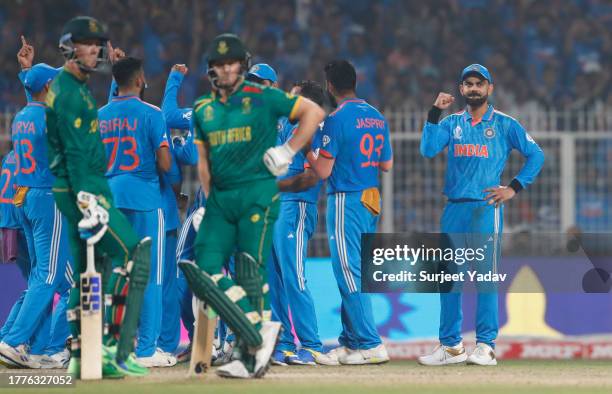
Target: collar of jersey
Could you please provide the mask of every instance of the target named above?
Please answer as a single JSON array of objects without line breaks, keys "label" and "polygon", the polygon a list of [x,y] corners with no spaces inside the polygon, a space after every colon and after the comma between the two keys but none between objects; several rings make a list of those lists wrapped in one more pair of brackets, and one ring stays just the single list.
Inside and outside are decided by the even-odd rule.
[{"label": "collar of jersey", "polygon": [[[487,110],[480,121],[490,121],[492,118],[494,113],[494,109],[493,105],[489,104]],[[464,111],[463,116],[464,120],[472,120],[472,116],[469,112],[467,106]]]},{"label": "collar of jersey", "polygon": [[138,96],[134,95],[124,95],[122,96],[117,96],[112,99],[114,101],[118,101],[131,99],[135,99],[140,100],[140,99]]},{"label": "collar of jersey", "polygon": [[46,107],[46,104],[44,102],[36,101],[35,102],[34,100],[27,103],[27,106],[33,106]]}]

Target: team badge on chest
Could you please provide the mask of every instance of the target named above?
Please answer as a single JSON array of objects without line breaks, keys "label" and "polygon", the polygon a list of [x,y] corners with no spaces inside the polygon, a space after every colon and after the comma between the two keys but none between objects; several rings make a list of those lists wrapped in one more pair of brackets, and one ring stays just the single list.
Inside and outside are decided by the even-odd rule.
[{"label": "team badge on chest", "polygon": [[484,134],[485,137],[491,139],[489,138],[493,138],[495,135],[495,131],[494,129],[489,127],[490,128],[485,129]]},{"label": "team badge on chest", "polygon": [[454,139],[456,139],[458,140],[462,138],[462,128],[460,126],[456,126],[456,128],[454,130],[453,135]]}]

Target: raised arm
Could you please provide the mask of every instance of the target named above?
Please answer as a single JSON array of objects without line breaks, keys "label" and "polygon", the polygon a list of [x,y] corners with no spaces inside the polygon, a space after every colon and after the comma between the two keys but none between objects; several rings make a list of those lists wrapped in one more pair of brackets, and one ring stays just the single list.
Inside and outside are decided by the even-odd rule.
[{"label": "raised arm", "polygon": [[175,64],[172,68],[167,81],[162,102],[161,108],[169,128],[186,130],[190,129],[190,122],[192,114],[192,108],[179,108],[178,103],[178,92],[180,88],[188,69],[184,64]]},{"label": "raised arm", "polygon": [[440,124],[439,119],[442,111],[450,107],[450,106],[455,100],[453,96],[449,94],[440,92],[428,114],[428,118],[424,125],[420,146],[420,152],[424,157],[431,158],[435,156],[443,150],[448,145],[450,138],[450,131],[447,122],[443,121]]}]

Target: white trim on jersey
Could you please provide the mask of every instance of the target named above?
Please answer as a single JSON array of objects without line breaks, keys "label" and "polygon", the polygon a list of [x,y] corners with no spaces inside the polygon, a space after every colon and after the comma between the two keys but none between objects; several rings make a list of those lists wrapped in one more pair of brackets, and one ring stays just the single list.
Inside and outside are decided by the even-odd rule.
[{"label": "white trim on jersey", "polygon": [[336,245],[344,277],[350,293],[358,291],[352,276],[346,252],[346,247],[344,225],[344,219],[345,193],[340,192],[335,194],[335,206],[336,210],[335,215],[335,231]]},{"label": "white trim on jersey", "polygon": [[[180,257],[184,251],[185,247],[186,241],[187,236],[192,226],[193,217],[197,210],[192,211],[186,219],[181,228],[179,235],[176,251],[176,259],[177,263],[180,261]],[[177,270],[177,279],[179,276],[179,270]]]},{"label": "white trim on jersey", "polygon": [[298,202],[299,210],[299,218],[297,227],[296,232],[296,270],[299,288],[302,292],[305,287],[304,275],[303,260],[304,236],[305,229],[306,209],[306,203],[302,201]]},{"label": "white trim on jersey", "polygon": [[494,212],[494,223],[493,246],[493,273],[497,275],[498,255],[499,232],[500,230],[500,207],[495,205]]},{"label": "white trim on jersey", "polygon": [[67,261],[66,269],[65,273],[65,277],[72,288],[75,284],[73,277],[73,273],[70,261]]},{"label": "white trim on jersey", "polygon": [[165,229],[164,218],[162,209],[157,209],[158,216],[157,253],[157,273],[156,284],[161,285],[163,280],[163,267],[164,257],[163,251],[165,236]]},{"label": "white trim on jersey", "polygon": [[60,212],[54,203],[54,219],[53,230],[50,244],[49,257],[49,272],[46,281],[47,284],[53,284],[56,275],[57,267],[57,263],[59,254],[61,234],[62,230],[62,217]]}]

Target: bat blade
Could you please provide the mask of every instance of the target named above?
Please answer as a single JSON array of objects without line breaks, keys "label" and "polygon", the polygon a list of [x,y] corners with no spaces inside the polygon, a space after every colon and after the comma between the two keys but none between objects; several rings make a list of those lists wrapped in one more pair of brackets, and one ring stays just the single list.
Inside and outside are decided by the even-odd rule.
[{"label": "bat blade", "polygon": [[188,376],[199,376],[203,377],[206,372],[211,366],[212,349],[217,319],[216,313],[209,307],[198,301],[197,304],[197,309],[190,364]]},{"label": "bat blade", "polygon": [[81,380],[93,380],[102,378],[102,309],[103,305],[102,298],[102,284],[101,275],[94,271],[81,274],[80,282],[81,310]]}]

